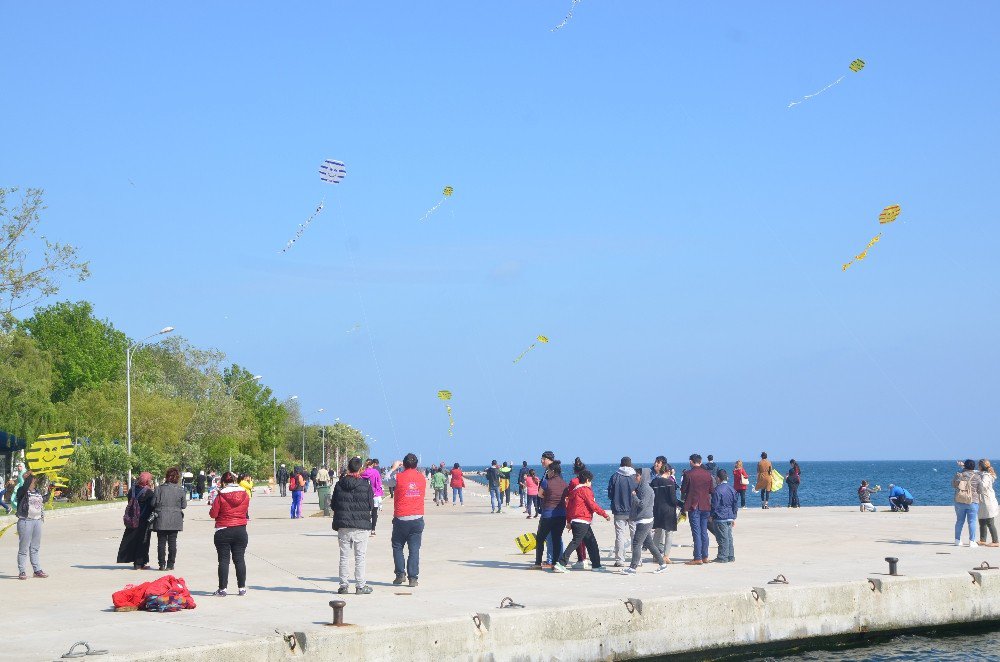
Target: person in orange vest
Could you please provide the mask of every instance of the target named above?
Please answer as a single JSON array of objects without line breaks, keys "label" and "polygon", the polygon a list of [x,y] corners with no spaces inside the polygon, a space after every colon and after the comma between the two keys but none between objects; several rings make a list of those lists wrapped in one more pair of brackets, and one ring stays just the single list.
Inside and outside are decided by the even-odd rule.
[{"label": "person in orange vest", "polygon": [[[402,585],[407,579],[410,587],[418,586],[419,566],[419,554],[424,528],[424,508],[426,488],[426,477],[417,469],[418,459],[414,453],[407,453],[402,462],[404,470],[395,476],[397,481],[394,499],[394,517],[392,523],[391,543],[393,554],[395,574],[394,585]],[[404,557],[403,546],[408,546],[408,557]]]}]

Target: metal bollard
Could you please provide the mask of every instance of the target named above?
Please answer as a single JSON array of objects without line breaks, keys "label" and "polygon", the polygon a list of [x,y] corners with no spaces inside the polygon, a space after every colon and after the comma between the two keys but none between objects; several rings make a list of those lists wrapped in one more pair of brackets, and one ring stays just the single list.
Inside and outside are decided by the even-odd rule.
[{"label": "metal bollard", "polygon": [[330,625],[337,626],[344,626],[343,614],[346,602],[342,600],[334,600],[329,602],[330,607],[333,609],[333,621]]},{"label": "metal bollard", "polygon": [[898,558],[894,557],[885,557],[885,561],[887,561],[889,565],[889,575],[894,576],[898,575],[897,568]]}]

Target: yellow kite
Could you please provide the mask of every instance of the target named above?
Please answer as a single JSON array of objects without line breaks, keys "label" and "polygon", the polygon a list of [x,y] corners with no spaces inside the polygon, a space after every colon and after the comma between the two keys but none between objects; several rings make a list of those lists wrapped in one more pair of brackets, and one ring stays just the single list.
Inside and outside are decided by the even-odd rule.
[{"label": "yellow kite", "polygon": [[66,479],[58,474],[65,466],[75,450],[72,440],[68,432],[39,435],[38,438],[24,454],[29,468],[33,473],[45,473],[54,486],[66,487]]},{"label": "yellow kite", "polygon": [[901,212],[901,207],[897,204],[885,207],[879,216],[879,224],[885,224],[892,223],[897,219]]},{"label": "yellow kite", "polygon": [[854,72],[859,72],[863,69],[865,65],[865,61],[859,58],[852,61],[850,65],[850,69]]},{"label": "yellow kite", "polygon": [[[449,436],[453,436],[454,421],[450,404],[446,404],[446,409],[448,416],[450,425],[449,430]],[[438,398],[444,401],[449,401],[452,397],[452,393],[447,390],[438,390]]]},{"label": "yellow kite", "polygon": [[536,342],[533,343],[512,362],[516,364],[529,352],[536,347],[537,343],[549,344],[549,338],[543,335],[538,335],[536,338]]}]

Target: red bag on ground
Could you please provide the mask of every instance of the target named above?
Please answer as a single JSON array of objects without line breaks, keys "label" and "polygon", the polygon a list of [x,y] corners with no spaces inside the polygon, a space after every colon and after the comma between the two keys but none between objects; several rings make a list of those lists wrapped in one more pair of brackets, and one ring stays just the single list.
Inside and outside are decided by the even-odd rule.
[{"label": "red bag on ground", "polygon": [[145,607],[149,599],[169,595],[171,603],[182,604],[184,609],[194,609],[196,605],[182,578],[177,578],[171,575],[165,575],[153,581],[135,585],[128,585],[123,589],[114,593],[111,598],[116,609],[126,608],[137,609]]}]

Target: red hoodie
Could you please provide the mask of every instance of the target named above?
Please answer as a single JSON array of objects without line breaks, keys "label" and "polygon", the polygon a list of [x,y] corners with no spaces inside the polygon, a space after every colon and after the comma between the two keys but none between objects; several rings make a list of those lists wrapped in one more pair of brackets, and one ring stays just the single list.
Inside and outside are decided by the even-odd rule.
[{"label": "red hoodie", "polygon": [[567,514],[566,518],[568,522],[576,520],[581,520],[590,523],[594,512],[606,518],[607,514],[599,505],[595,500],[591,487],[584,485],[578,485],[568,492],[566,503]]},{"label": "red hoodie", "polygon": [[244,526],[247,524],[247,516],[250,498],[245,490],[237,485],[227,485],[217,496],[210,509],[210,517],[216,520],[216,529],[220,528]]}]

